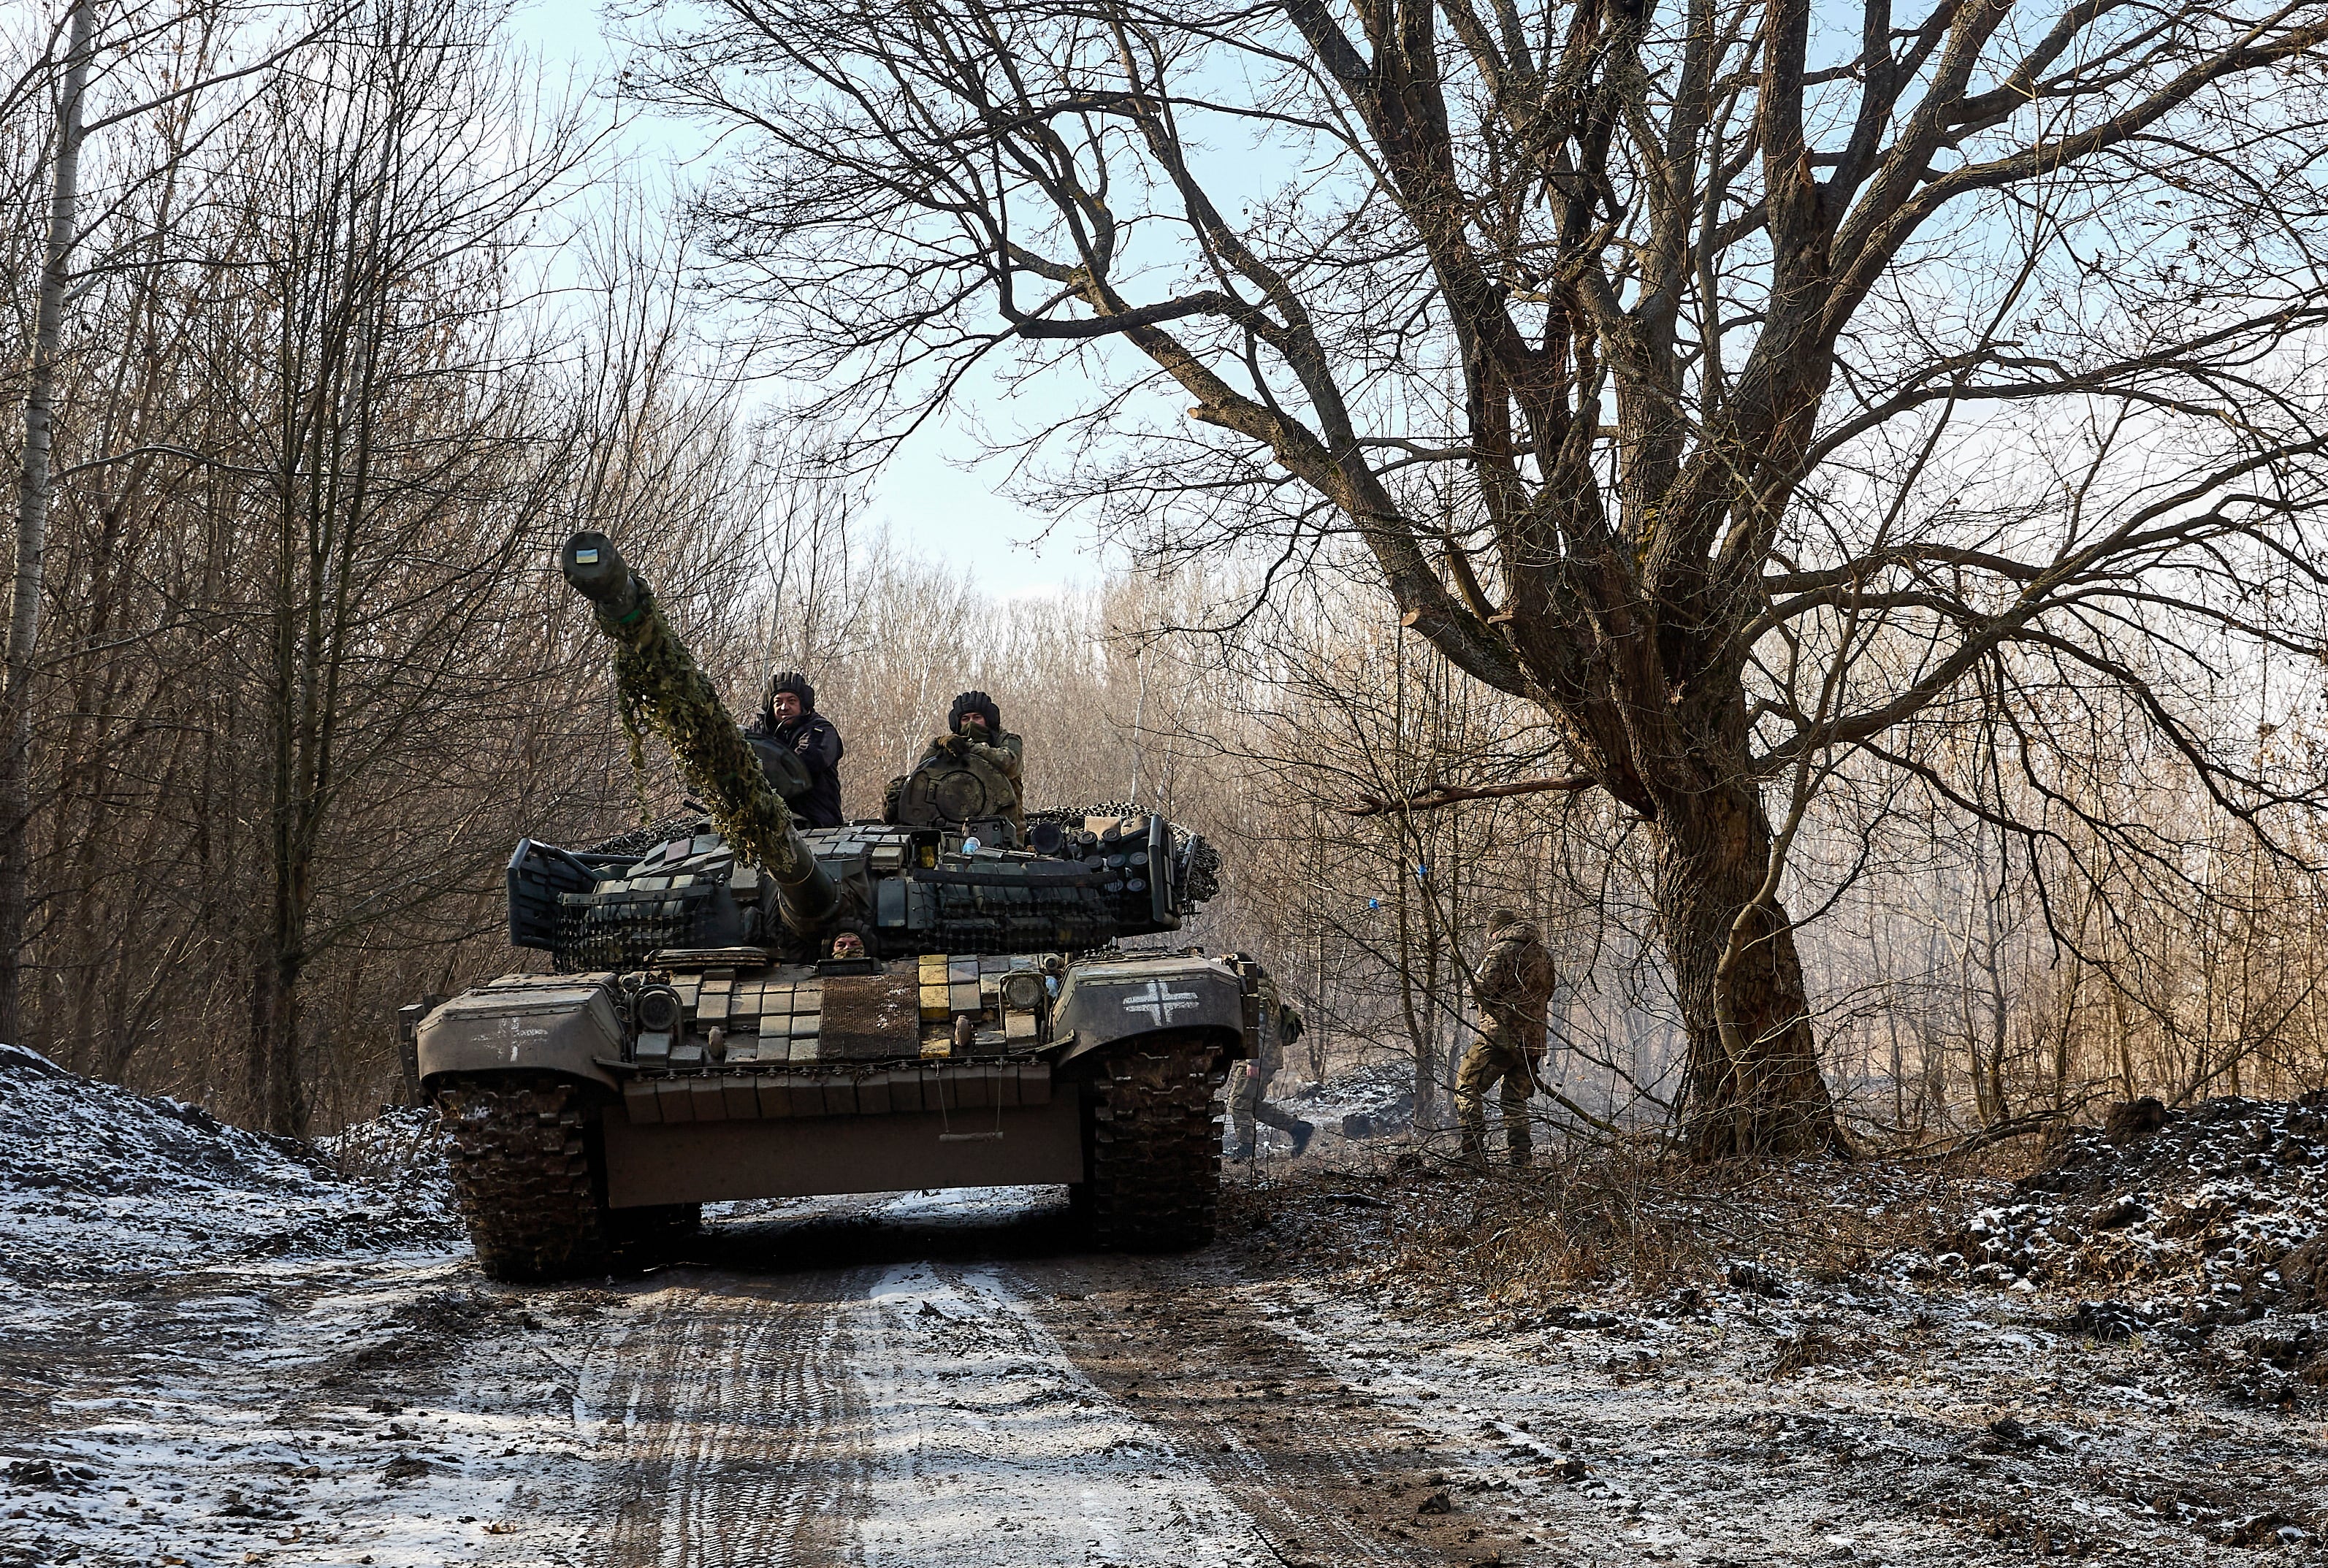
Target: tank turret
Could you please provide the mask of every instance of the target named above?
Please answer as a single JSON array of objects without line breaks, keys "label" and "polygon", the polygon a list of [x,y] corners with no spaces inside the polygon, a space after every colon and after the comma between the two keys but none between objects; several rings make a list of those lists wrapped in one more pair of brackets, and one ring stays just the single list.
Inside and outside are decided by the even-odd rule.
[{"label": "tank turret", "polygon": [[632,834],[591,851],[522,840],[508,866],[512,943],[550,953],[560,971],[635,969],[660,953],[764,947],[799,960],[820,958],[835,934],[856,931],[875,956],[1088,951],[1126,937],[1169,932],[1214,892],[1215,853],[1200,838],[1130,805],[1030,814],[1023,835],[984,798],[964,810],[955,756],[934,751],[903,785],[909,806],[896,821],[799,830],[702,671],[667,622],[652,591],[602,534],[578,533],[559,559],[567,581],[594,604],[598,625],[616,645],[615,675],[626,708],[667,741],[707,811],[643,842]]}]

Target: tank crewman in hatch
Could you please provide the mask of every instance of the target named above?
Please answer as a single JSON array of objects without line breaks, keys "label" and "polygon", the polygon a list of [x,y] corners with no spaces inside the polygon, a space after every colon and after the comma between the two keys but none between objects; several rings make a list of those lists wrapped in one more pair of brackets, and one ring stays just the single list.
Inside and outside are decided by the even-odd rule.
[{"label": "tank crewman in hatch", "polygon": [[1002,728],[998,705],[986,692],[972,689],[954,698],[948,718],[948,734],[934,738],[912,772],[891,782],[885,806],[885,821],[899,821],[900,803],[914,775],[943,768],[949,760],[974,758],[1009,785],[1012,800],[1002,814],[1011,822],[1021,839],[1024,833],[1023,739]]},{"label": "tank crewman in hatch", "polygon": [[806,772],[810,786],[803,797],[787,802],[803,826],[817,828],[839,827],[843,823],[838,767],[845,751],[842,739],[831,721],[815,711],[815,690],[802,673],[793,671],[777,671],[771,675],[761,711],[744,728],[745,736],[763,756],[770,748],[791,752]]},{"label": "tank crewman in hatch", "polygon": [[1512,908],[1499,906],[1489,914],[1487,951],[1474,976],[1474,991],[1482,1021],[1479,1036],[1460,1067],[1455,1094],[1464,1158],[1481,1166],[1486,1160],[1485,1092],[1497,1084],[1510,1163],[1524,1168],[1530,1164],[1533,1151],[1525,1103],[1535,1089],[1546,1046],[1546,1012],[1557,981],[1554,964],[1535,927]]},{"label": "tank crewman in hatch", "polygon": [[953,750],[956,738],[967,749],[983,757],[1009,779],[1014,795],[1010,819],[1024,832],[1023,739],[1003,728],[998,706],[987,693],[973,690],[958,694],[949,711],[949,737],[933,742],[933,750]]}]

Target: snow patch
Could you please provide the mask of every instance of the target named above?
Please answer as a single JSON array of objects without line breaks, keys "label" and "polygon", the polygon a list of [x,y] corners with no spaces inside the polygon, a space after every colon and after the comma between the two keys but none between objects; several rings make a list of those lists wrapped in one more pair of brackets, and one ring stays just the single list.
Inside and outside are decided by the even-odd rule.
[{"label": "snow patch", "polygon": [[2157,1128],[2113,1140],[2099,1130],[2077,1132],[2048,1167],[2018,1183],[2011,1200],[1978,1208],[1938,1254],[1901,1259],[1901,1272],[2026,1291],[2042,1285],[2119,1288],[2126,1299],[2085,1300],[2066,1326],[2098,1339],[2120,1339],[2153,1329],[2200,1338],[2214,1328],[2253,1322],[2268,1313],[2295,1315],[2328,1310],[2328,1094],[2281,1104],[2228,1096],[2178,1113],[2157,1110]]},{"label": "snow patch", "polygon": [[378,1184],[343,1178],[316,1147],[221,1123],[202,1107],[169,1098],[146,1096],[68,1072],[33,1052],[0,1047],[0,1282],[20,1288],[296,1253],[305,1254],[440,1243],[457,1234],[443,1181],[418,1168]]},{"label": "snow patch", "polygon": [[944,1270],[919,1264],[889,1269],[873,1287],[854,1362],[868,1415],[869,1490],[859,1535],[865,1562],[876,1564],[1010,1568],[1028,1563],[1274,1564],[1251,1522],[1158,1431],[1131,1414],[1088,1380],[1028,1309],[1019,1288],[993,1269]]}]

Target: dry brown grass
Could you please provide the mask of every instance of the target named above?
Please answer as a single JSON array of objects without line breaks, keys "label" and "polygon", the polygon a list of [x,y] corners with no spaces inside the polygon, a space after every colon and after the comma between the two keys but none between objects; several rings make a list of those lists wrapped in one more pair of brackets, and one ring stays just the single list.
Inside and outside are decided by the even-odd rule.
[{"label": "dry brown grass", "polygon": [[1614,1288],[1648,1298],[1709,1285],[1777,1292],[1791,1279],[1834,1282],[1863,1271],[1874,1260],[1943,1235],[1976,1196],[1996,1191],[2000,1175],[1881,1160],[1689,1165],[1666,1160],[1646,1140],[1574,1148],[1535,1171],[1471,1170],[1402,1146],[1346,1151],[1337,1160],[1268,1167],[1229,1186],[1224,1214],[1230,1235],[1244,1235],[1266,1259],[1355,1269],[1395,1285],[1418,1301],[1483,1294],[1516,1311],[1583,1288]]}]

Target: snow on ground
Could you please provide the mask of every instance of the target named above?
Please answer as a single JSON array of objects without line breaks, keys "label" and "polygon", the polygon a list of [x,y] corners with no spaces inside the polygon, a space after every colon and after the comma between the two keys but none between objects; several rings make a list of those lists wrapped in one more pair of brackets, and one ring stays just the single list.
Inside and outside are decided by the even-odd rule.
[{"label": "snow on ground", "polygon": [[[2145,1102],[2150,1116],[2132,1118],[2115,1141],[2101,1129],[2081,1132],[2044,1169],[2018,1183],[2010,1199],[1976,1211],[1938,1257],[1913,1261],[1936,1273],[2024,1291],[2051,1281],[2091,1292],[2123,1286],[2128,1299],[2090,1303],[2083,1327],[2109,1338],[2154,1329],[2195,1340],[2215,1327],[2251,1323],[2268,1312],[2305,1313],[2328,1310],[2328,1092],[2284,1104],[2226,1096],[2176,1113]],[[2136,1131],[2153,1117],[2155,1130]]]},{"label": "snow on ground", "polygon": [[[686,1265],[580,1286],[517,1290],[482,1280],[449,1217],[425,1117],[370,1123],[325,1151],[219,1126],[197,1109],[81,1080],[28,1053],[0,1051],[0,1565],[761,1563],[1264,1564],[1281,1559],[1253,1524],[1281,1473],[1242,1468],[1244,1437],[1170,1417],[1180,1385],[1255,1431],[1411,1432],[1428,1506],[1400,1520],[1344,1489],[1385,1560],[1475,1561],[1489,1531],[1511,1563],[2004,1563],[2060,1556],[2166,1565],[2328,1562],[2328,1328],[2318,1296],[2328,1107],[2219,1101],[2143,1131],[2077,1138],[2033,1177],[1948,1184],[1901,1168],[1810,1169],[1696,1189],[1585,1169],[1528,1182],[1437,1169],[1390,1143],[1236,1168],[1222,1244],[1188,1259],[1082,1259],[1067,1249],[1057,1189],[1003,1188],[727,1206]],[[1264,1345],[1225,1380],[1203,1336],[1234,1331]],[[1385,1079],[1291,1103],[1319,1117],[1394,1088]],[[1250,1378],[1278,1350],[1323,1380]]]},{"label": "snow on ground", "polygon": [[1281,1075],[1272,1084],[1284,1109],[1327,1131],[1349,1139],[1374,1138],[1404,1131],[1413,1122],[1414,1071],[1410,1062],[1398,1059],[1370,1062],[1320,1081],[1295,1082],[1291,1075]]},{"label": "snow on ground", "polygon": [[[0,1496],[0,1563],[371,1563],[406,1568],[473,1560],[490,1545],[497,1561],[568,1562],[561,1532],[509,1523],[537,1454],[571,1439],[557,1371],[562,1324],[493,1337],[489,1355],[465,1341],[477,1327],[460,1320],[500,1315],[474,1289],[464,1263],[446,1259],[429,1266],[386,1262],[297,1280],[305,1300],[286,1300],[275,1278],[187,1298],[108,1324],[140,1347],[113,1360],[82,1361],[54,1392],[52,1429],[36,1435],[33,1455],[9,1462],[10,1488]],[[455,1366],[446,1378],[399,1363],[427,1360],[436,1348],[411,1341],[442,1335]],[[10,1448],[32,1434],[6,1433]]]},{"label": "snow on ground", "polygon": [[222,1125],[200,1108],[81,1078],[32,1053],[0,1046],[0,1289],[10,1332],[0,1347],[0,1566],[70,1563],[432,1564],[466,1559],[500,1528],[539,1441],[524,1391],[555,1410],[559,1330],[475,1276],[438,1167],[409,1113],[354,1131],[334,1154],[370,1164],[376,1180],[343,1178],[324,1150]]},{"label": "snow on ground", "polygon": [[300,1253],[326,1253],[449,1242],[455,1235],[440,1178],[426,1173],[380,1185],[343,1180],[315,1148],[222,1124],[202,1108],[80,1077],[29,1051],[0,1045],[0,1289],[21,1288],[36,1302],[51,1288],[125,1273]]},{"label": "snow on ground", "polygon": [[[1717,1564],[1860,1561],[1908,1565],[2084,1556],[2161,1564],[2328,1560],[2328,1323],[2295,1288],[2289,1261],[2323,1244],[2310,1108],[2228,1103],[2173,1119],[2152,1141],[2076,1140],[2060,1162],[2018,1184],[1982,1180],[1925,1246],[1863,1258],[1850,1225],[1910,1206],[1914,1177],[1880,1168],[1807,1169],[1787,1179],[1793,1197],[1669,1197],[1720,1247],[1758,1219],[1767,1234],[1713,1271],[1586,1266],[1582,1277],[1484,1275],[1476,1263],[1521,1230],[1549,1264],[1561,1255],[1526,1197],[1556,1189],[1394,1165],[1281,1171],[1231,1206],[1278,1330],[1381,1407],[1436,1434],[1453,1500],[1509,1522],[1549,1562],[1622,1558]],[[2122,1280],[2125,1256],[2145,1260],[2150,1319],[2097,1312],[2091,1275]],[[2022,1270],[1936,1263],[1952,1236],[2014,1246]],[[2128,1188],[2160,1219],[2150,1235],[2083,1223],[2098,1205],[2116,1217]],[[1612,1188],[1578,1178],[1557,1229],[1572,1237]],[[1622,1195],[1648,1237],[1649,1190]],[[1687,1219],[1665,1233],[1674,1245],[1697,1243]]]},{"label": "snow on ground", "polygon": [[872,1460],[859,1539],[864,1563],[911,1568],[932,1563],[981,1568],[1092,1562],[1159,1568],[1186,1563],[1244,1565],[1275,1562],[1248,1520],[1159,1432],[1096,1389],[1028,1309],[1023,1287],[995,1269],[945,1270],[919,1263],[890,1269],[875,1286],[855,1339]]}]

